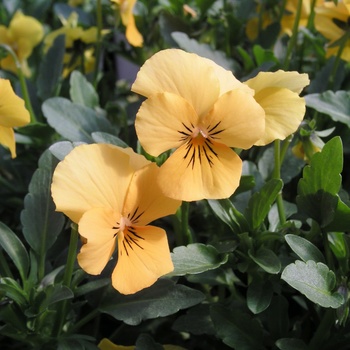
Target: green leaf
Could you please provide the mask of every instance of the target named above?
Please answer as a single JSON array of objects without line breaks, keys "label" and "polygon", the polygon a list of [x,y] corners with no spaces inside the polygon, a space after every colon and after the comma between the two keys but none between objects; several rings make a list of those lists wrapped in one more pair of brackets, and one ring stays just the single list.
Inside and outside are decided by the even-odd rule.
[{"label": "green leaf", "polygon": [[0,278],[0,299],[1,299],[5,296],[13,301],[23,308],[27,306],[28,303],[26,295],[18,283],[14,280],[10,278],[6,277],[2,278]]},{"label": "green leaf", "polygon": [[120,320],[130,325],[137,325],[144,320],[167,316],[175,313],[182,309],[188,308],[197,304],[204,300],[205,296],[201,292],[182,285],[175,285],[171,280],[161,279],[152,286],[132,295],[123,295],[113,290],[106,294],[99,308],[101,312],[106,313],[118,320]]},{"label": "green leaf", "polygon": [[164,349],[163,346],[155,342],[153,338],[150,335],[146,334],[140,334],[137,339],[135,345],[135,350],[162,350]]},{"label": "green leaf", "polygon": [[248,287],[247,294],[247,305],[250,311],[251,311],[255,314],[258,314],[267,309],[270,304],[273,294],[273,286],[269,280],[264,280],[260,281],[255,279]]},{"label": "green leaf", "polygon": [[29,187],[29,191],[24,200],[24,209],[21,213],[21,222],[23,226],[23,233],[26,240],[33,250],[41,257],[45,255],[47,251],[54,243],[58,235],[62,230],[65,220],[63,214],[55,211],[55,207],[51,195],[51,185],[53,172],[58,162],[48,150],[43,153],[39,160],[39,166],[33,175]]},{"label": "green leaf", "polygon": [[328,224],[325,228],[326,231],[331,232],[329,231],[334,231],[345,232],[349,230],[350,224],[350,207],[347,206],[343,201],[339,199],[338,202],[337,206],[334,213],[333,221]]},{"label": "green leaf", "polygon": [[195,53],[200,56],[207,58],[213,61],[224,68],[228,70],[234,70],[235,66],[235,62],[227,57],[225,53],[221,51],[217,50],[213,50],[209,44],[201,43],[194,39],[189,38],[187,34],[183,32],[172,32],[171,35],[180,48],[188,52]]},{"label": "green leaf", "polygon": [[123,141],[118,137],[104,132],[93,132],[91,135],[94,141],[98,143],[105,143],[115,145],[120,147],[125,148],[129,147],[128,144]]},{"label": "green leaf", "polygon": [[313,261],[309,261],[305,262],[297,260],[296,262],[287,266],[282,273],[281,278],[294,288],[304,295],[313,302],[318,304],[323,307],[328,308],[339,308],[344,302],[343,297],[337,292],[332,292],[335,287],[336,281],[335,274],[324,264],[320,262],[316,263]]},{"label": "green leaf", "polygon": [[45,290],[46,297],[44,301],[41,306],[41,310],[45,309],[51,305],[61,301],[73,298],[74,296],[73,292],[68,287],[61,285],[49,285]]},{"label": "green leaf", "polygon": [[306,344],[301,340],[296,338],[280,338],[282,339],[278,339],[275,343],[279,350],[307,350],[308,348]]},{"label": "green leaf", "polygon": [[209,304],[201,304],[193,307],[188,310],[185,315],[183,315],[176,319],[172,327],[175,331],[182,332],[187,332],[196,335],[206,334],[211,335],[215,333],[214,326],[209,313]]},{"label": "green leaf", "polygon": [[326,91],[322,93],[310,94],[305,96],[306,105],[322,113],[329,115],[333,121],[343,123],[350,127],[350,91],[342,91],[340,90],[335,92],[331,91]]},{"label": "green leaf", "polygon": [[262,187],[260,191],[253,194],[248,203],[248,206],[246,210],[246,217],[249,224],[252,230],[256,230],[262,223],[266,217],[279,192],[281,191],[283,184],[280,179],[271,179]]},{"label": "green leaf", "polygon": [[281,263],[279,259],[275,253],[271,250],[267,248],[263,247],[260,247],[254,254],[250,251],[248,251],[249,256],[251,257],[254,262],[267,272],[271,274],[276,274],[280,272],[281,268]]},{"label": "green leaf", "polygon": [[60,35],[54,40],[53,44],[45,55],[43,55],[43,59],[40,65],[37,83],[38,90],[38,94],[42,100],[45,100],[56,95],[60,81],[62,77],[63,67],[63,59],[65,51],[65,35]]},{"label": "green leaf", "polygon": [[54,128],[59,134],[68,140],[73,142],[76,141],[80,141],[90,143],[95,142],[91,136],[92,132],[101,131],[113,134],[114,130],[111,124],[104,116],[97,114],[97,112],[90,108],[73,103],[67,99],[60,97],[55,97],[47,100],[43,103],[42,108],[43,113],[47,120],[50,126]]},{"label": "green leaf", "polygon": [[243,215],[237,210],[233,204],[230,199],[222,199],[220,200],[208,200],[209,205],[213,211],[218,217],[220,219],[229,226],[232,231],[237,234],[248,230],[248,225]]},{"label": "green leaf", "polygon": [[0,222],[0,245],[9,256],[18,270],[20,274],[21,278],[23,282],[26,280],[28,272],[29,264],[29,258],[28,253],[25,247],[22,242],[12,230],[4,224],[5,223]]},{"label": "green leaf", "polygon": [[305,262],[309,260],[312,260],[316,262],[320,262],[325,263],[325,260],[323,255],[319,249],[313,244],[309,241],[308,240],[296,235],[291,234],[287,234],[285,237],[286,242],[287,242],[290,247],[294,252],[296,254]]},{"label": "green leaf", "polygon": [[171,255],[172,260],[174,265],[174,270],[166,276],[182,276],[188,274],[196,274],[200,273],[217,268],[221,265],[227,262],[228,254],[220,254],[214,247],[210,245],[206,245],[199,243],[194,243],[187,246],[183,246],[175,247]]},{"label": "green leaf", "polygon": [[70,76],[70,96],[73,103],[79,104],[87,107],[94,108],[99,106],[99,97],[93,86],[80,71],[73,71]]},{"label": "green leaf", "polygon": [[262,328],[259,322],[251,318],[246,313],[242,313],[239,309],[231,310],[225,305],[218,304],[214,304],[211,308],[210,314],[214,324],[218,337],[227,345],[235,349],[244,350],[259,350],[264,349],[263,345],[263,333]]},{"label": "green leaf", "polygon": [[305,167],[303,173],[303,178],[299,180],[298,187],[298,195],[296,199],[298,210],[302,215],[307,215],[315,220],[323,227],[329,224],[333,221],[339,198],[337,195],[341,185],[341,177],[340,173],[343,167],[343,158],[342,143],[340,137],[335,137],[326,143],[321,152],[317,153],[311,158],[310,165]]}]

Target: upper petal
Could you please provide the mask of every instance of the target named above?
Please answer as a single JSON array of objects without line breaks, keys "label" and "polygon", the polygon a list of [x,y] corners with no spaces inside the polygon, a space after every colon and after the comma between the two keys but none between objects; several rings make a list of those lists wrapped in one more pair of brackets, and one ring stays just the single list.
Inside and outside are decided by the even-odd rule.
[{"label": "upper petal", "polygon": [[153,163],[135,172],[130,184],[124,206],[123,213],[124,216],[128,215],[134,224],[141,226],[146,225],[152,221],[165,216],[175,213],[181,203],[180,201],[168,198],[164,194],[161,190],[157,182],[157,178],[159,173],[159,167],[154,163]]},{"label": "upper petal", "polygon": [[254,90],[256,93],[267,87],[274,87],[285,88],[290,90],[299,94],[305,86],[309,85],[309,79],[307,74],[301,74],[295,71],[285,71],[279,70],[275,72],[261,72],[255,77],[249,80],[244,83]]},{"label": "upper petal", "polygon": [[119,220],[120,222],[120,214],[108,208],[94,208],[84,213],[79,222],[79,233],[88,240],[82,247],[77,257],[78,262],[82,269],[88,273],[94,275],[100,274],[110,259],[116,247],[116,239],[117,230],[114,228]]},{"label": "upper petal", "polygon": [[0,125],[7,127],[16,127],[25,125],[30,122],[30,115],[28,111],[25,107],[24,100],[16,95],[13,90],[10,81],[5,79],[0,79]]},{"label": "upper petal", "polygon": [[186,100],[179,96],[171,93],[159,93],[152,96],[143,102],[137,114],[135,125],[136,131],[141,144],[148,153],[157,156],[163,152],[173,148],[177,148],[184,143],[183,138],[191,132],[186,128],[191,128],[191,125],[195,126],[198,122],[198,117],[194,109]]},{"label": "upper petal", "polygon": [[144,227],[134,227],[124,231],[124,237],[118,235],[118,261],[112,275],[112,283],[113,287],[123,294],[133,294],[155,283],[157,279],[173,270],[173,265],[170,254],[166,233],[163,229],[152,226],[146,226]]},{"label": "upper petal", "polygon": [[242,168],[242,161],[234,151],[225,145],[207,140],[201,144],[194,145],[189,142],[177,149],[161,167],[158,179],[159,185],[164,194],[175,199],[187,201],[191,201],[205,199],[218,199],[230,197],[239,185]]},{"label": "upper petal", "polygon": [[305,114],[305,100],[296,93],[284,88],[266,88],[257,93],[255,96],[256,101],[262,106],[265,111],[265,133],[263,137],[255,143],[257,146],[265,145],[276,139],[282,140],[297,130]]},{"label": "upper petal", "polygon": [[217,99],[220,93],[220,84],[213,67],[207,60],[195,54],[186,52],[178,49],[167,49],[158,52],[146,61],[138,73],[136,80],[132,86],[132,91],[148,97],[156,93],[170,92],[181,96],[189,102],[200,116],[206,113],[210,109]]},{"label": "upper petal", "polygon": [[[77,223],[85,211],[94,208],[101,207],[113,209],[118,212],[121,212],[127,190],[134,171],[130,164],[130,156],[123,151],[120,147],[104,144],[93,144],[89,145],[81,145],[73,149],[57,167],[53,175],[52,194],[56,206],[56,210],[63,212],[73,221]],[[134,154],[140,158],[142,156]]]},{"label": "upper petal", "polygon": [[252,147],[255,142],[263,136],[265,125],[265,113],[263,109],[255,100],[252,96],[241,89],[237,89],[228,92],[221,96],[208,115],[203,119],[202,123],[206,128],[210,137],[219,143],[222,143],[230,147],[234,147],[246,149]]}]

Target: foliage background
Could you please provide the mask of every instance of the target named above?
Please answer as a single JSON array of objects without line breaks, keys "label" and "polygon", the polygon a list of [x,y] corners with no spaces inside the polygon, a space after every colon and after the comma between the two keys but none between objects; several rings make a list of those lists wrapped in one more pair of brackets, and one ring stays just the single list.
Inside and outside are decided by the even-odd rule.
[{"label": "foliage background", "polygon": [[[138,349],[162,349],[165,343],[188,349],[349,349],[349,280],[350,175],[349,171],[350,143],[349,63],[336,56],[326,57],[327,40],[314,28],[312,15],[306,27],[295,27],[290,36],[282,31],[285,1],[219,0],[168,1],[164,0],[138,1],[134,9],[136,23],[145,40],[142,47],[132,47],[125,39],[119,12],[107,1],[84,1],[77,8],[63,2],[40,0],[4,0],[0,5],[1,24],[8,25],[17,8],[42,22],[46,34],[60,27],[62,19],[67,19],[73,10],[78,12],[78,25],[86,29],[96,25],[109,30],[93,44],[78,43],[71,49],[78,59],[87,47],[94,46],[98,64],[92,72],[86,73],[82,64],[67,76],[63,76],[64,37],[58,37],[46,54],[42,42],[28,59],[33,74],[26,81],[36,120],[16,132],[18,158],[11,159],[7,150],[0,148],[0,343],[2,349],[96,349],[101,339],[107,338],[119,345],[134,345]],[[279,150],[274,144],[242,152],[244,167],[240,187],[230,199],[185,203],[176,216],[161,219],[159,225],[167,229],[175,269],[173,273],[161,279],[153,286],[134,295],[123,296],[110,287],[111,265],[98,277],[88,276],[75,263],[72,280],[67,281],[67,267],[71,266],[69,248],[75,250],[74,242],[70,242],[70,225],[62,214],[55,212],[50,193],[51,176],[56,165],[76,144],[102,142],[131,147],[161,165],[165,156],[155,159],[144,153],[137,141],[133,125],[141,99],[129,91],[139,66],[154,53],[169,47],[178,47],[211,59],[231,71],[243,82],[260,71],[295,70],[308,73],[312,83],[304,90],[307,107],[306,117],[296,134],[281,143]],[[23,95],[18,75],[1,69],[1,77],[10,79],[18,94]],[[281,221],[275,201],[282,190],[286,219]],[[257,38],[249,39],[247,29],[251,20],[257,20]],[[283,160],[280,179],[274,176],[276,151]],[[301,146],[306,156],[298,159],[294,146]],[[195,10],[196,17],[185,11],[185,4]],[[266,17],[273,19],[266,26]]]}]

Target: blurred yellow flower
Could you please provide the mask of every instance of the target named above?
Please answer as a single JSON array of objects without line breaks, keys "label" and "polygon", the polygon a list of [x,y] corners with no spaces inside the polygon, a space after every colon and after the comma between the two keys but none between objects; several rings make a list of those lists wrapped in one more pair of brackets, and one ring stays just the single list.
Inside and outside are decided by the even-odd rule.
[{"label": "blurred yellow flower", "polygon": [[117,5],[120,12],[121,19],[123,24],[126,28],[126,38],[129,43],[133,46],[137,47],[141,47],[143,44],[143,38],[137,28],[135,23],[135,19],[133,14],[133,10],[137,0],[110,0]]},{"label": "blurred yellow flower", "polygon": [[[337,55],[340,46],[343,45],[341,56],[344,61],[350,62],[350,0],[339,0],[337,6],[333,1],[325,2],[322,5],[315,8],[316,15],[315,16],[315,27],[322,35],[330,41],[327,47],[327,57]],[[346,42],[342,43],[344,39]]]},{"label": "blurred yellow flower", "polygon": [[78,16],[76,12],[73,12],[69,17],[62,27],[48,34],[44,40],[44,51],[46,52],[52,45],[55,39],[60,35],[65,35],[65,42],[66,52],[64,58],[64,71],[63,76],[65,77],[76,68],[81,66],[82,62],[84,62],[84,73],[88,74],[93,71],[95,63],[95,58],[93,54],[95,50],[88,45],[95,43],[97,39],[97,27],[91,27],[87,29],[84,29],[78,25]]},{"label": "blurred yellow flower", "polygon": [[[12,48],[18,58],[23,74],[28,77],[31,75],[31,71],[28,65],[27,58],[31,55],[34,48],[36,46],[40,43],[44,35],[43,27],[39,21],[32,17],[24,15],[21,11],[17,11],[11,21],[8,28],[4,25],[0,25],[0,44],[5,44]],[[17,69],[16,64],[12,56],[9,55],[0,61],[0,68],[16,73],[17,73]]]},{"label": "blurred yellow flower", "polygon": [[56,210],[65,213],[73,222],[78,223],[79,232],[86,242],[82,247],[78,256],[78,262],[82,269],[88,273],[94,275],[100,274],[112,256],[117,246],[118,252],[118,260],[112,275],[112,286],[122,294],[132,294],[153,284],[159,277],[173,271],[173,266],[170,255],[166,233],[163,229],[147,224],[161,217],[175,213],[181,202],[164,197],[156,182],[159,169],[155,163],[151,163],[142,156],[135,153],[130,148],[126,149],[106,144],[80,145],[72,150],[57,167],[53,175],[52,194],[56,206]]},{"label": "blurred yellow flower", "polygon": [[0,144],[6,147],[10,150],[12,158],[16,158],[16,151],[15,138],[14,134],[13,127],[18,127],[26,125],[30,122],[30,115],[26,108],[23,100],[15,94],[13,90],[9,80],[4,79],[0,79]]},{"label": "blurred yellow flower", "polygon": [[[117,345],[113,343],[109,340],[105,338],[101,340],[102,341],[98,344],[98,348],[102,350],[135,350],[136,348],[136,346],[129,346]],[[163,345],[163,349],[166,350],[186,350],[182,347],[174,345],[168,345],[170,344],[166,345]]]},{"label": "blurred yellow flower", "polygon": [[304,117],[305,113],[305,99],[299,96],[303,88],[309,84],[309,79],[307,74],[300,74],[297,72],[287,72],[280,70],[276,72],[261,72],[255,77],[245,82],[245,84],[255,91],[254,99],[261,105],[265,112],[265,132],[260,139],[254,143],[258,146],[263,146],[277,139],[283,140],[288,136],[296,131]]},{"label": "blurred yellow flower", "polygon": [[160,168],[158,183],[164,193],[171,198],[188,201],[199,200],[204,198],[217,199],[231,196],[239,184],[242,168],[242,161],[230,147],[248,149],[263,135],[265,124],[264,111],[254,99],[252,90],[237,80],[230,71],[227,71],[210,60],[178,49],[167,49],[155,54],[142,66],[132,87],[133,91],[147,97],[138,111],[135,123],[136,130],[140,143],[149,154],[155,156],[172,149],[176,149]]},{"label": "blurred yellow flower", "polygon": [[[294,24],[296,17],[297,9],[299,0],[287,0],[285,8],[286,12],[283,16],[281,22],[281,28],[282,32],[287,34],[291,37]],[[299,21],[299,27],[307,27],[307,26],[311,12],[311,8],[312,2],[311,0],[303,0],[302,3],[300,20]],[[323,2],[323,0],[316,0],[315,5],[319,4]]]},{"label": "blurred yellow flower", "polygon": [[70,0],[68,1],[68,5],[69,5],[73,7],[79,6],[80,5],[84,3],[84,0]]}]

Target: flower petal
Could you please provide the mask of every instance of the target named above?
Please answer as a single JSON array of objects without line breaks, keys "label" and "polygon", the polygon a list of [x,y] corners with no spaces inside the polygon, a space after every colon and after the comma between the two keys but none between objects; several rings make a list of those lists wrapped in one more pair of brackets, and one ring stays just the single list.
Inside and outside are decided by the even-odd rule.
[{"label": "flower petal", "polygon": [[189,135],[188,127],[195,126],[198,122],[198,117],[195,111],[192,107],[186,100],[179,96],[171,93],[160,93],[150,97],[150,98],[143,102],[137,114],[135,125],[136,131],[141,144],[148,153],[156,157],[163,152],[173,148],[177,148],[184,143],[183,138],[187,134]]},{"label": "flower petal", "polygon": [[84,213],[79,222],[79,233],[88,240],[82,247],[77,257],[78,262],[82,269],[88,273],[94,275],[100,274],[110,259],[115,250],[117,238],[116,237],[117,230],[113,228],[120,219],[120,215],[111,209],[101,208],[95,208]]},{"label": "flower petal", "polygon": [[12,128],[10,128],[4,127],[0,125],[0,144],[8,148],[10,148],[9,149],[11,153],[11,157],[14,158],[16,157],[16,149],[14,132]]},{"label": "flower petal", "polygon": [[299,97],[298,94],[283,88],[265,88],[255,95],[256,101],[264,108],[266,116],[265,119],[265,135],[254,144],[260,146],[265,145],[276,139],[284,140],[288,136],[297,130],[305,114],[305,102],[304,98]]},{"label": "flower petal", "polygon": [[24,100],[17,96],[14,92],[11,85],[10,81],[5,79],[0,79],[0,125],[7,127],[17,127],[22,126],[30,122],[30,115],[25,106]]},{"label": "flower petal", "polygon": [[159,173],[159,167],[154,163],[153,163],[135,172],[130,184],[125,202],[123,213],[123,216],[130,214],[130,218],[134,224],[141,226],[146,225],[152,221],[165,216],[175,213],[181,203],[180,201],[168,198],[163,193],[159,187],[156,180]]},{"label": "flower petal", "polygon": [[159,185],[164,194],[175,199],[187,201],[191,201],[205,199],[218,199],[230,197],[239,185],[240,178],[242,170],[242,161],[235,152],[225,145],[219,144],[207,140],[200,145],[189,147],[189,143],[178,148],[161,167],[158,179]]},{"label": "flower petal", "polygon": [[138,73],[136,80],[132,86],[132,91],[147,97],[157,93],[168,92],[181,96],[189,102],[196,111],[198,115],[206,114],[218,98],[220,91],[220,84],[213,67],[207,60],[195,54],[186,52],[178,49],[167,49],[158,52],[145,62]]},{"label": "flower petal", "polygon": [[118,235],[118,261],[112,275],[112,283],[113,287],[123,294],[133,294],[155,283],[157,279],[173,270],[173,265],[170,254],[166,233],[163,229],[152,226],[146,226],[144,227],[136,227],[124,231],[124,238]]},{"label": "flower petal", "polygon": [[299,94],[305,86],[309,85],[309,79],[307,74],[301,74],[295,71],[286,72],[286,71],[279,70],[275,72],[261,72],[255,77],[244,82],[257,93],[263,89],[269,87],[274,87],[285,88],[290,90]]},{"label": "flower petal", "polygon": [[230,147],[234,147],[246,149],[252,147],[255,142],[262,137],[265,127],[265,113],[263,109],[255,100],[251,95],[240,89],[236,89],[228,92],[221,96],[208,115],[202,122],[208,131],[209,137],[213,138],[215,142],[222,143]]},{"label": "flower petal", "polygon": [[[116,146],[104,144],[93,144],[89,145],[81,145],[72,150],[63,161],[59,163],[53,175],[52,194],[56,206],[56,210],[63,212],[73,221],[77,223],[84,212],[92,208],[100,207],[109,208],[121,212],[127,190],[134,171],[130,164],[130,156],[122,149]],[[135,157],[143,157],[139,155],[134,154]]]}]

